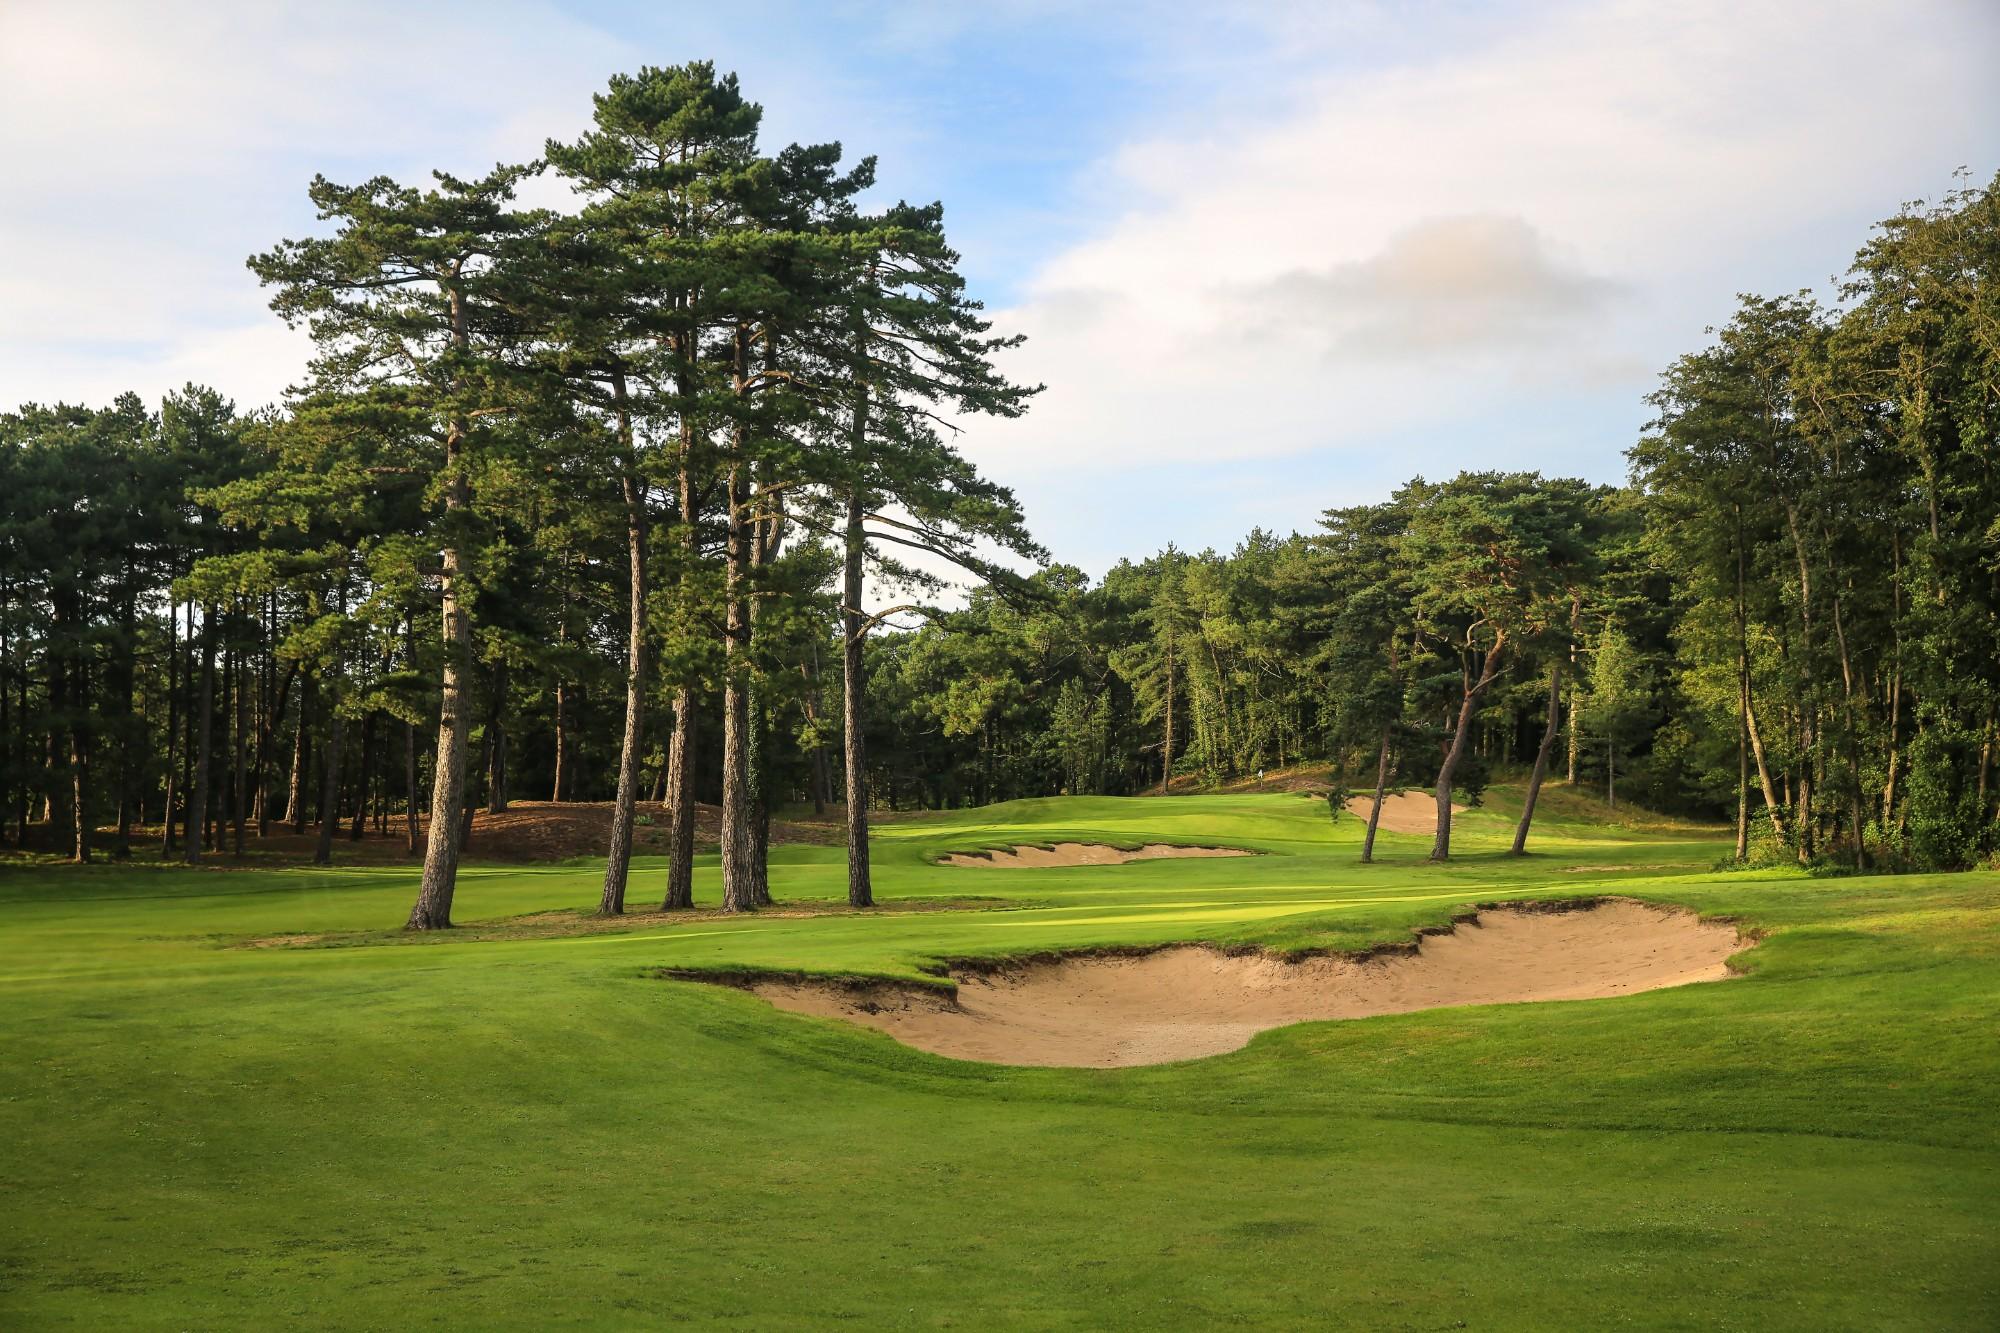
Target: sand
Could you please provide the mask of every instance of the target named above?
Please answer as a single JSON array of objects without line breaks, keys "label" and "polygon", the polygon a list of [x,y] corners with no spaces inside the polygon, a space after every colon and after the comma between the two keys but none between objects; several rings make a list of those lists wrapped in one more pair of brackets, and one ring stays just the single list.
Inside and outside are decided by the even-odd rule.
[{"label": "sand", "polygon": [[[1431,791],[1412,790],[1385,794],[1379,825],[1381,829],[1401,834],[1434,835],[1437,825],[1436,797]],[[1367,793],[1348,797],[1345,809],[1365,824],[1369,817],[1373,801],[1372,789]],[[1451,808],[1454,815],[1464,813],[1467,807],[1460,803],[1453,803]]]},{"label": "sand", "polygon": [[1314,956],[1293,962],[1261,954],[1233,955],[1205,947],[1172,947],[1141,955],[1075,957],[992,972],[955,971],[956,997],[941,988],[883,982],[858,985],[791,979],[752,982],[750,989],[780,1008],[872,1026],[911,1046],[955,1058],[1017,1065],[1118,1067],[1186,1060],[1238,1050],[1262,1030],[1301,1022],[1362,1017],[1450,1006],[1606,997],[1731,977],[1726,959],[1748,945],[1734,926],[1627,900],[1607,900],[1593,905],[1486,909],[1448,933],[1423,936],[1414,949],[1366,957]]},{"label": "sand", "polygon": [[1112,865],[1145,860],[1191,857],[1227,857],[1251,855],[1243,849],[1150,844],[1132,851],[1099,844],[1063,842],[1048,848],[1026,845],[988,852],[951,854],[940,858],[938,864],[954,866],[1016,868]]}]

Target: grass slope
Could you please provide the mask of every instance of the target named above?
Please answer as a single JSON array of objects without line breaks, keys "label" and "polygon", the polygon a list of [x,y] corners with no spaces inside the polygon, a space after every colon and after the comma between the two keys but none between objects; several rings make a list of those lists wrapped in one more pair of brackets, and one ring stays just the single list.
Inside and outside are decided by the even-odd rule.
[{"label": "grass slope", "polygon": [[[1297,795],[1036,800],[883,826],[874,852],[884,913],[647,920],[617,933],[406,940],[392,933],[414,892],[412,869],[5,868],[0,882],[0,1328],[617,1327],[678,1321],[739,1326],[1153,1326],[1993,1328],[2000,1314],[2000,876],[1812,879],[1710,869],[1727,842],[1710,830],[1591,823],[1587,803],[1556,801],[1532,859],[1504,858],[1509,793],[1462,818],[1457,862],[1429,867],[1421,840],[1384,834],[1380,863],[1357,864],[1358,826]],[[1739,981],[1604,1001],[1465,1009],[1281,1029],[1215,1060],[1119,1071],[1016,1069],[944,1061],[847,1025],[780,1014],[739,991],[652,979],[654,969],[759,967],[910,975],[937,958],[1190,939],[1298,948],[1379,943],[1477,901],[1611,891],[1729,914],[1769,933]],[[1270,855],[1070,869],[952,869],[929,864],[942,851],[1060,840],[1222,842]],[[595,865],[466,868],[458,916],[472,923],[595,902]],[[774,890],[786,901],[838,899],[844,883],[839,849],[799,846],[774,852]],[[321,937],[318,947],[238,947],[280,934]],[[659,866],[642,863],[635,900],[660,891]],[[966,911],[895,910],[973,895]],[[698,894],[718,896],[711,857]]]}]

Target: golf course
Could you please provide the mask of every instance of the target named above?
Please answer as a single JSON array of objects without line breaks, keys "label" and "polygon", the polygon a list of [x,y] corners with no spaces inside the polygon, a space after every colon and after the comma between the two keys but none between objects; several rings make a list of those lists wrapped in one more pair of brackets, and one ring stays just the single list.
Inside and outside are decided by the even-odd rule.
[{"label": "golf course", "polygon": [[[1502,783],[1460,819],[1454,860],[1428,863],[1429,838],[1382,831],[1372,865],[1356,859],[1363,823],[1295,793],[1029,800],[882,822],[873,830],[876,909],[849,910],[841,847],[773,847],[771,909],[723,916],[715,855],[698,857],[695,910],[594,918],[602,861],[464,866],[455,932],[402,933],[414,865],[68,866],[12,860],[0,879],[0,1326],[16,1328],[833,1326],[930,1327],[1160,1326],[1993,1328],[2000,1311],[2000,875],[1869,876],[1726,868],[1730,831],[1617,812],[1565,786],[1546,790],[1531,856],[1506,856],[1521,790]],[[781,1012],[741,985],[763,974],[941,983],[943,965],[1195,942],[1295,956],[1404,944],[1485,904],[1597,898],[1683,907],[1740,932],[1730,979],[1599,999],[1459,1007],[1277,1027],[1213,1058],[1114,1069],[1027,1067],[934,1056],[848,1021]],[[1233,847],[1256,855],[987,870],[938,863],[947,854],[1062,843]],[[659,861],[634,861],[634,897],[656,897]]]},{"label": "golf course", "polygon": [[1993,0],[1833,0],[1538,0],[1491,4],[697,4],[561,0],[419,8],[0,0],[0,608],[0,1332],[621,1329],[2000,1331],[2000,88]]}]

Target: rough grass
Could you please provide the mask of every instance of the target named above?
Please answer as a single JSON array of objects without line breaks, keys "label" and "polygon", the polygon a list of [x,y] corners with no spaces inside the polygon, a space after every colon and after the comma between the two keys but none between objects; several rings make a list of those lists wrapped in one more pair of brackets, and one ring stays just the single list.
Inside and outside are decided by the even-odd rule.
[{"label": "rough grass", "polygon": [[[609,932],[545,928],[596,900],[595,865],[468,866],[458,916],[482,928],[410,948],[391,934],[414,890],[408,867],[212,870],[12,866],[0,880],[0,1328],[629,1327],[634,1325],[1151,1326],[1993,1328],[2000,1313],[2000,875],[1810,879],[1785,871],[1715,874],[1726,833],[1604,825],[1559,807],[1527,860],[1505,858],[1506,791],[1462,819],[1454,864],[1427,866],[1424,840],[1384,834],[1375,866],[1354,861],[1359,825],[1295,795],[1040,800],[884,825],[875,850],[880,895],[895,912],[646,918]],[[739,991],[655,979],[660,968],[764,968],[917,976],[941,958],[1192,940],[1299,948],[1379,944],[1476,902],[1613,891],[1733,916],[1770,933],[1739,982],[1597,1001],[1453,1010],[1274,1030],[1227,1057],[1124,1071],[1013,1069],[940,1060],[847,1025],[783,1014]],[[928,864],[947,850],[1069,840],[1220,842],[1271,856],[978,873]],[[797,845],[774,853],[778,897],[830,908],[845,883],[838,849]],[[236,946],[291,935],[351,947]],[[662,874],[645,863],[631,899],[653,899]],[[718,897],[711,857],[697,894]]]}]

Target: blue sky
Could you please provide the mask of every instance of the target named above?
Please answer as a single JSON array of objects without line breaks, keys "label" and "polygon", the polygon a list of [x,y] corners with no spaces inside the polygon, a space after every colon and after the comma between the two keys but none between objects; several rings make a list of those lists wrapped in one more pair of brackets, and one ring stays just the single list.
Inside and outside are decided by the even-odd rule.
[{"label": "blue sky", "polygon": [[592,92],[614,71],[707,56],[736,71],[767,111],[766,142],[833,139],[882,159],[883,193],[942,200],[968,274],[1004,329],[1030,335],[1009,369],[1050,389],[1022,422],[969,424],[965,448],[1024,497],[1034,529],[1057,556],[1093,570],[1166,544],[1228,546],[1252,527],[1305,527],[1327,506],[1378,497],[1412,474],[1511,466],[1617,481],[1657,369],[1728,315],[1734,292],[1826,287],[1876,220],[1903,199],[1939,194],[1962,165],[1984,180],[2000,167],[2000,10],[1986,0],[1702,0],[1519,4],[982,4],[99,4],[6,0],[0,27],[0,400],[103,400],[126,386],[152,397],[189,379],[212,383],[248,406],[273,399],[300,371],[302,346],[267,313],[242,257],[312,226],[306,180],[475,170],[581,128]]}]

